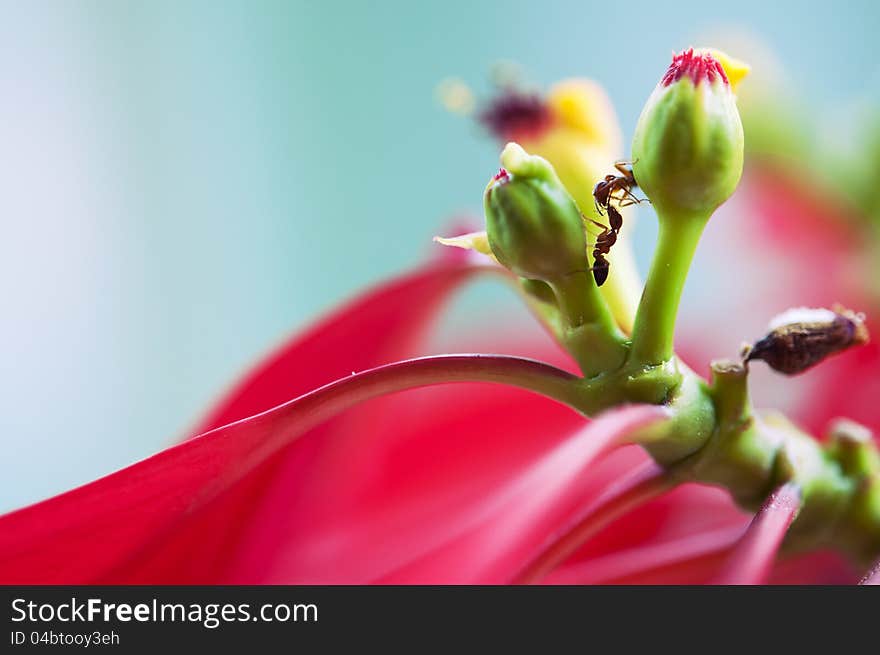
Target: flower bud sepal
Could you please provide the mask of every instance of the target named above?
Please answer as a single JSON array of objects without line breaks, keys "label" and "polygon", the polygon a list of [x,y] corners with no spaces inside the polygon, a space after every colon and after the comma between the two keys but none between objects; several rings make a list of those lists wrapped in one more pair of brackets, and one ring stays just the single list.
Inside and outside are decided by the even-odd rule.
[{"label": "flower bud sepal", "polygon": [[526,153],[518,144],[508,143],[501,155],[502,170],[490,181],[483,196],[489,247],[498,262],[533,287],[539,282],[551,288],[556,302],[548,306],[543,297],[542,319],[549,324],[555,335],[578,362],[585,376],[591,377],[605,371],[619,368],[626,356],[625,338],[619,329],[591,274],[583,220],[575,202],[561,182],[552,166],[543,158]]}]

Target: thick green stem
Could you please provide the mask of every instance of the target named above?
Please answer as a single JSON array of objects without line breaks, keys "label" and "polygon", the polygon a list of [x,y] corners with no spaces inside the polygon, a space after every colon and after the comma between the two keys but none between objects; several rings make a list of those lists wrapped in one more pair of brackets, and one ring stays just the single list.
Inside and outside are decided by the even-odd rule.
[{"label": "thick green stem", "polygon": [[674,329],[681,295],[690,265],[698,242],[708,217],[694,217],[662,216],[659,225],[658,243],[645,288],[637,311],[634,328],[631,361],[636,364],[648,366],[657,365],[670,359],[673,354]]},{"label": "thick green stem", "polygon": [[605,300],[600,293],[591,275],[582,271],[564,277],[551,283],[563,319],[556,328],[558,338],[575,359],[587,379],[602,373],[615,370],[622,365],[628,352],[625,337],[617,325]]},{"label": "thick green stem", "polygon": [[738,426],[750,420],[752,413],[748,390],[748,371],[744,365],[727,360],[716,360],[711,363],[712,377],[711,394],[715,403],[717,415],[717,423],[726,427]]},{"label": "thick green stem", "polygon": [[578,327],[586,323],[614,324],[604,300],[599,294],[594,283],[589,278],[587,272],[580,271],[550,282],[560,308],[566,318],[570,327]]}]

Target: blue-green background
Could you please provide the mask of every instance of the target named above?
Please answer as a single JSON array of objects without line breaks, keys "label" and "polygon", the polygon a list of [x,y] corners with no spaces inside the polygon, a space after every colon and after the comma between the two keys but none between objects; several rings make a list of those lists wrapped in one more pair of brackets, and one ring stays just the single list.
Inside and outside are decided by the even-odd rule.
[{"label": "blue-green background", "polygon": [[[0,511],[78,484],[151,453],[176,437],[241,369],[285,335],[367,284],[413,264],[427,251],[430,238],[452,213],[478,208],[481,191],[496,162],[496,148],[466,121],[443,112],[433,96],[437,81],[454,74],[481,89],[492,61],[516,59],[537,83],[582,74],[602,81],[615,101],[626,136],[673,50],[731,31],[753,35],[773,49],[795,88],[821,112],[843,102],[875,96],[880,82],[875,51],[880,12],[874,3],[686,2],[300,2],[0,2],[0,269],[2,361],[0,432]],[[643,265],[651,230],[639,245]]]}]

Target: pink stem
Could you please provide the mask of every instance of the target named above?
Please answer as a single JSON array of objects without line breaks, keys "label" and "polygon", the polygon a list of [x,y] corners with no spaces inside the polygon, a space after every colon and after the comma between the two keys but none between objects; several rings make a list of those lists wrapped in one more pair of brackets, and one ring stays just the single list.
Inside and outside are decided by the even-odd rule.
[{"label": "pink stem", "polygon": [[571,555],[589,539],[613,521],[638,506],[663,493],[672,487],[673,483],[664,473],[663,469],[653,462],[646,462],[612,484],[581,513],[568,527],[564,529],[525,567],[512,580],[512,584],[535,584]]},{"label": "pink stem", "polygon": [[859,583],[859,585],[867,585],[871,586],[876,585],[880,585],[880,560],[878,560],[866,574]]},{"label": "pink stem", "polygon": [[[197,436],[194,440],[231,437],[241,429],[266,435],[237,462],[235,473],[240,478],[320,423],[353,406],[379,396],[432,385],[461,382],[483,382],[509,385],[532,391],[573,407],[577,404],[579,397],[575,382],[581,378],[545,363],[530,359],[510,356],[477,354],[460,354],[416,358],[372,368],[332,382],[259,414],[220,427]],[[209,498],[219,492],[223,485],[218,480],[216,489],[209,485],[202,490],[202,498]],[[174,448],[185,447],[186,441]]]},{"label": "pink stem", "polygon": [[[548,364],[531,359],[511,356],[480,354],[458,354],[425,357],[405,360],[361,371],[327,384],[259,414],[232,423],[217,429],[223,429],[245,422],[264,418],[279,419],[286,423],[295,413],[297,432],[304,432],[316,424],[357,404],[379,396],[421,387],[458,382],[481,382],[501,384],[523,388],[548,397],[568,405],[576,404],[578,395],[572,383],[582,378]],[[290,433],[284,435],[285,442],[290,439]]]},{"label": "pink stem", "polygon": [[792,481],[774,491],[753,519],[720,573],[712,583],[722,585],[737,585],[762,584],[766,580],[782,542],[802,503],[800,488]]}]

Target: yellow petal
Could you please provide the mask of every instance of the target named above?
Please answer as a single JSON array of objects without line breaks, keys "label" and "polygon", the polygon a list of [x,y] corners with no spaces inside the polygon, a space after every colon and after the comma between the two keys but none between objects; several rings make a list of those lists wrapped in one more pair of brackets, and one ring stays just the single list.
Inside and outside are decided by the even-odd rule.
[{"label": "yellow petal", "polygon": [[738,84],[748,75],[751,69],[749,65],[728,55],[724,52],[713,48],[707,48],[708,52],[720,63],[728,78],[732,91],[736,93]]},{"label": "yellow petal", "polygon": [[494,256],[489,245],[486,231],[480,231],[447,238],[435,236],[433,240],[441,245],[456,247],[468,250],[473,250],[484,255],[494,258]]},{"label": "yellow petal", "polygon": [[622,139],[617,119],[611,102],[604,90],[599,84],[591,80],[579,78],[564,80],[554,85],[547,94],[547,104],[553,116],[560,125],[578,131],[593,145],[616,154],[620,152]]}]

